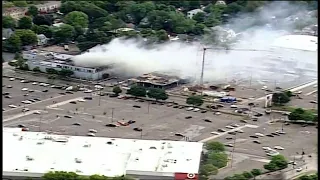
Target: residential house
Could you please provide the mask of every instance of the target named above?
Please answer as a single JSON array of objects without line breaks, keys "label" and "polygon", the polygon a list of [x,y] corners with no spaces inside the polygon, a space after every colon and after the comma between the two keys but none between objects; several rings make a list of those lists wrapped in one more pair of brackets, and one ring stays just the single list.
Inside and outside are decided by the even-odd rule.
[{"label": "residential house", "polygon": [[62,22],[59,23],[55,23],[51,25],[54,27],[59,27],[65,24]]},{"label": "residential house", "polygon": [[38,45],[41,46],[46,45],[47,44],[49,39],[43,34],[39,34],[38,36],[37,34],[38,41]]},{"label": "residential house", "polygon": [[187,12],[187,17],[191,19],[192,19],[192,17],[196,14],[200,12],[203,12],[204,14],[204,11],[200,9],[195,9]]},{"label": "residential house", "polygon": [[3,40],[6,39],[10,38],[11,36],[14,32],[12,29],[8,28],[2,28],[2,36]]},{"label": "residential house", "polygon": [[3,9],[2,17],[3,16],[10,16],[15,19],[18,20],[23,17],[24,17],[27,11],[27,8],[23,8],[13,7],[11,8],[7,8]]},{"label": "residential house", "polygon": [[58,10],[61,6],[61,1],[48,1],[47,3],[36,5],[36,8],[37,6],[39,12],[42,14],[50,13],[53,12],[57,12]]},{"label": "residential house", "polygon": [[226,5],[226,2],[222,0],[218,0],[215,4],[216,5]]}]

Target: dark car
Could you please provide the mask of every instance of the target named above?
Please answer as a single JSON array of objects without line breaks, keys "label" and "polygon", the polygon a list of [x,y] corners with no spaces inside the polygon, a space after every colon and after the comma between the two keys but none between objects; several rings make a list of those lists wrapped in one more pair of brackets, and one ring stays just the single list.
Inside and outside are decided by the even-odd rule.
[{"label": "dark car", "polygon": [[76,122],[77,123],[73,123],[72,125],[79,126],[81,126],[81,124]]},{"label": "dark car", "polygon": [[141,132],[142,130],[142,128],[139,128],[137,127],[132,129],[135,131],[137,131]]},{"label": "dark car", "polygon": [[178,108],[180,106],[176,105],[174,106],[172,107],[174,108]]},{"label": "dark car", "polygon": [[177,108],[182,109],[184,108],[184,106],[180,106]]},{"label": "dark car", "polygon": [[64,92],[68,94],[73,94],[73,92],[69,91]]},{"label": "dark car", "polygon": [[221,132],[225,132],[227,131],[223,129],[219,129],[216,131]]},{"label": "dark car", "polygon": [[128,124],[132,124],[136,122],[137,121],[131,120],[130,121],[129,119]]},{"label": "dark car", "polygon": [[113,124],[109,123],[111,124],[106,124],[107,127],[117,127],[117,125]]},{"label": "dark car", "polygon": [[152,101],[151,104],[156,104],[156,102],[154,101]]},{"label": "dark car", "polygon": [[189,116],[185,117],[185,119],[191,119],[192,117],[193,116]]},{"label": "dark car", "polygon": [[261,144],[261,142],[256,140],[254,140],[253,143],[260,144]]},{"label": "dark car", "polygon": [[236,132],[232,131],[231,132],[227,132],[229,133],[227,134],[236,135]]},{"label": "dark car", "polygon": [[259,113],[254,115],[255,117],[259,117],[263,116],[263,114]]},{"label": "dark car", "polygon": [[58,93],[61,95],[66,95],[66,93],[62,92]]},{"label": "dark car", "polygon": [[254,138],[259,138],[259,137],[254,135],[250,135],[249,137]]},{"label": "dark car", "polygon": [[202,110],[201,113],[206,113],[208,111],[206,110]]},{"label": "dark car", "polygon": [[230,137],[226,137],[227,140],[232,140],[234,138]]},{"label": "dark car", "polygon": [[202,119],[206,122],[210,122],[211,124],[212,121],[208,119]]},{"label": "dark car", "polygon": [[246,120],[240,120],[240,122],[244,123],[248,123],[247,122]]},{"label": "dark car", "polygon": [[275,137],[273,135],[269,134],[265,135],[268,137]]},{"label": "dark car", "polygon": [[38,98],[34,98],[35,101],[42,101]]},{"label": "dark car", "polygon": [[141,106],[135,105],[132,106],[135,108],[141,108]]},{"label": "dark car", "polygon": [[10,95],[10,93],[9,92],[5,92],[1,95]]},{"label": "dark car", "polygon": [[70,101],[69,103],[73,104],[77,104],[77,102],[75,101]]},{"label": "dark car", "polygon": [[43,92],[48,92],[48,90],[46,89],[44,90],[41,91]]},{"label": "dark car", "polygon": [[7,95],[3,97],[10,99],[12,98],[12,97],[8,95]]},{"label": "dark car", "polygon": [[275,132],[270,133],[275,136],[279,136],[281,135]]},{"label": "dark car", "polygon": [[184,135],[180,133],[175,133],[175,136],[184,137]]},{"label": "dark car", "polygon": [[217,104],[216,107],[221,108],[225,106],[221,104]]},{"label": "dark car", "polygon": [[72,116],[66,115],[63,117],[68,118],[72,118]]},{"label": "dark car", "polygon": [[20,124],[16,127],[21,128],[25,128],[26,126],[22,124]]},{"label": "dark car", "polygon": [[88,97],[84,97],[84,100],[90,100],[94,99],[90,96],[86,96]]},{"label": "dark car", "polygon": [[112,97],[117,97],[119,95],[115,94],[109,94],[109,97],[114,98]]}]

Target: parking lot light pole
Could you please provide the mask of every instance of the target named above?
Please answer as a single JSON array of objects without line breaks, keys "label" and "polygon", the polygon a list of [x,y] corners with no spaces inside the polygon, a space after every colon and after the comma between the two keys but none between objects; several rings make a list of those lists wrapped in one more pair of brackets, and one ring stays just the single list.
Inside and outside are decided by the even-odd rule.
[{"label": "parking lot light pole", "polygon": [[148,108],[147,113],[149,114],[150,102],[149,100],[148,102]]},{"label": "parking lot light pole", "polygon": [[40,116],[39,121],[39,132],[41,132],[41,124],[42,116]]},{"label": "parking lot light pole", "polygon": [[113,122],[114,110],[114,108],[112,108],[111,117],[112,115],[111,120],[111,122]]},{"label": "parking lot light pole", "polygon": [[98,104],[100,107],[101,97],[101,89],[99,92]]},{"label": "parking lot light pole", "polygon": [[236,137],[236,133],[234,136],[234,140],[232,152],[231,157],[231,169],[233,165],[233,156],[235,149]]}]

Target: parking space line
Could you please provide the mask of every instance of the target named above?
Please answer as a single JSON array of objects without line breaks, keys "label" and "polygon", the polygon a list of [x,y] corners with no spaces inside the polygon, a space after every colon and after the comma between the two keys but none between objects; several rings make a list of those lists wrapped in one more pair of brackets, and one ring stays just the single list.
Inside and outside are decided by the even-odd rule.
[{"label": "parking space line", "polygon": [[8,118],[4,119],[3,118],[3,122],[4,122],[10,121],[24,116],[30,115],[37,111],[40,111],[38,110],[31,110],[33,111],[29,111],[24,113],[17,114]]},{"label": "parking space line", "polygon": [[64,96],[65,95],[62,95],[58,96],[51,98],[46,99],[41,101],[35,102],[31,104],[27,104],[20,107],[14,108],[4,111],[2,112],[6,113],[4,112],[9,112],[15,110],[27,107],[33,105],[43,102],[44,102],[55,99],[59,98]]},{"label": "parking space line", "polygon": [[312,91],[308,93],[305,94],[305,96],[308,96],[313,94],[317,92],[319,90],[315,90],[313,91]]}]

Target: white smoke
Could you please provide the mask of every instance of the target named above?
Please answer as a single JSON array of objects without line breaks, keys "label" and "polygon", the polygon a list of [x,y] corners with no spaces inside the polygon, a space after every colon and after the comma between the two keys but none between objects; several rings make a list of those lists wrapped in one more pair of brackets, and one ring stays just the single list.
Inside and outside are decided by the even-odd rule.
[{"label": "white smoke", "polygon": [[[249,51],[219,51],[209,50],[206,52],[204,78],[205,81],[212,81],[248,78],[249,74],[252,78],[261,79],[265,78],[274,79],[278,79],[283,76],[283,72],[273,72],[260,70],[266,62],[263,60],[273,52],[268,52],[275,39],[286,34],[289,34],[292,29],[287,22],[284,26],[283,19],[275,21],[275,16],[283,18],[287,16],[298,7],[282,2],[278,4],[273,4],[263,8],[259,12],[252,14],[244,14],[238,19],[234,19],[231,24],[227,24],[226,26],[237,31],[239,40],[235,45],[232,45],[231,49],[240,49]],[[202,59],[202,49],[205,47],[200,43],[189,44],[178,42],[171,42],[160,45],[152,49],[142,47],[143,41],[137,40],[131,40],[115,39],[108,44],[99,46],[90,50],[90,52],[74,57],[75,64],[84,66],[95,67],[113,64],[112,73],[128,76],[136,76],[155,71],[166,72],[173,72],[177,75],[183,77],[192,77],[199,80],[200,76]],[[263,19],[267,24],[260,26],[254,26],[252,22]],[[251,23],[244,23],[243,18],[249,18]],[[317,59],[312,60],[315,65]]]}]

